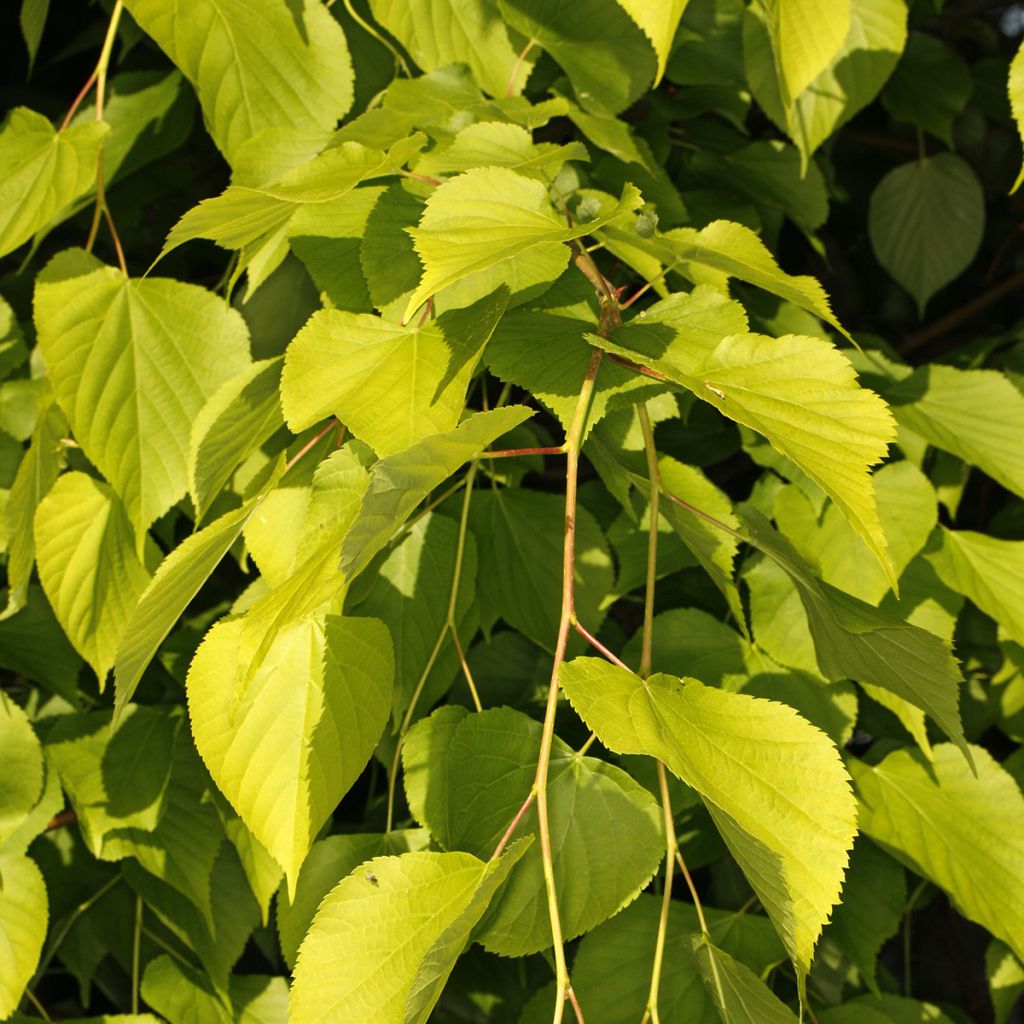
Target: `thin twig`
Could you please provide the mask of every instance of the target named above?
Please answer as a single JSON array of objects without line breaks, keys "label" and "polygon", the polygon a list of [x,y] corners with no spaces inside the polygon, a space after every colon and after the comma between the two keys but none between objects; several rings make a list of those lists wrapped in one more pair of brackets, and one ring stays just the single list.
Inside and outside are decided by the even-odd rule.
[{"label": "thin twig", "polygon": [[581,636],[596,649],[607,660],[613,664],[626,670],[631,671],[628,666],[592,634],[573,616],[573,620],[572,624],[577,633]]},{"label": "thin twig", "polygon": [[490,858],[491,861],[495,860],[500,856],[518,825],[529,809],[535,799],[536,791],[532,787],[530,792],[506,830]]},{"label": "thin twig", "polygon": [[290,470],[334,427],[337,421],[332,419],[329,423],[299,450],[286,464],[284,472],[286,473]]},{"label": "thin twig", "polygon": [[480,457],[483,458],[493,459],[534,455],[563,455],[567,453],[564,445],[562,446],[551,446],[513,449],[483,452]]}]

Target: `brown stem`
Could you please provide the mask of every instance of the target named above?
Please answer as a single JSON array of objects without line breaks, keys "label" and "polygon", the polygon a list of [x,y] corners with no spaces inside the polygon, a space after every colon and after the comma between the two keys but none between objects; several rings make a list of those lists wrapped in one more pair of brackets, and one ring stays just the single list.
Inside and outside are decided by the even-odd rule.
[{"label": "brown stem", "polygon": [[617,364],[641,374],[663,382],[669,382],[669,378],[657,371],[631,361],[625,358],[612,353],[608,353],[609,358]]},{"label": "brown stem", "polygon": [[900,348],[901,354],[905,355],[916,350],[960,324],[1024,285],[1024,271],[1020,271],[1004,279],[927,327],[911,335]]},{"label": "brown stem", "polygon": [[617,666],[625,669],[631,671],[628,666],[594,636],[574,617],[573,620],[573,626],[577,632],[605,657],[608,661]]},{"label": "brown stem", "polygon": [[308,453],[335,425],[336,421],[332,420],[309,441],[285,464],[285,474]]},{"label": "brown stem", "polygon": [[63,131],[70,123],[81,104],[97,80],[97,70],[94,70],[85,83],[73,101],[59,127],[58,131]]},{"label": "brown stem", "polygon": [[536,791],[531,787],[531,791],[506,830],[490,858],[491,861],[495,860],[500,856],[520,822],[531,806],[536,796]]},{"label": "brown stem", "polygon": [[50,820],[46,827],[46,831],[51,831],[74,824],[77,820],[77,814],[72,810],[67,810],[56,815]]},{"label": "brown stem", "polygon": [[520,456],[537,455],[561,455],[566,454],[565,446],[557,446],[533,447],[494,451],[483,452],[480,457],[494,459]]}]

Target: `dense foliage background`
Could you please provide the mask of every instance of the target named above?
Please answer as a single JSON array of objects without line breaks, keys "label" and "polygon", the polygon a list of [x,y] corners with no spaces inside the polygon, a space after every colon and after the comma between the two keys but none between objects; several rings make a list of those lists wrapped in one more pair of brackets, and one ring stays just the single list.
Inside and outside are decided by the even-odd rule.
[{"label": "dense foliage background", "polygon": [[1024,5],[966,0],[316,0],[25,0],[4,5],[0,151],[0,543],[7,579],[0,638],[0,1019],[283,1022],[710,1022],[1019,1021],[1024,962],[1024,372],[1019,296],[1024,277],[1020,123],[1024,114]]}]

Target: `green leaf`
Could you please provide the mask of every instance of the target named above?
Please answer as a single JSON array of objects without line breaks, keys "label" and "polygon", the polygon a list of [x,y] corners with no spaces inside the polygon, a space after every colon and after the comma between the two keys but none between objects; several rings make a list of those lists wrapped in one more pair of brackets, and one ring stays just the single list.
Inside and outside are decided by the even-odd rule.
[{"label": "green leaf", "polygon": [[125,716],[123,728],[115,733],[110,731],[110,711],[96,711],[62,716],[56,720],[46,734],[47,753],[55,764],[70,798],[78,809],[84,837],[97,856],[103,856],[107,835],[120,829],[155,830],[166,811],[168,787],[174,764],[174,748],[183,726],[183,717],[177,709],[154,706],[138,706]]},{"label": "green leaf", "polygon": [[818,668],[827,679],[848,678],[883,688],[928,713],[969,758],[958,711],[961,674],[948,643],[932,633],[887,614],[819,580],[793,547],[751,506],[737,509],[752,543],[774,561],[792,579],[804,607],[813,640]]},{"label": "green leaf", "polygon": [[783,130],[789,132],[806,162],[823,142],[875,98],[897,64],[907,39],[907,6],[904,0],[850,0],[850,26],[842,47],[827,67],[814,78],[796,98],[788,114],[784,105],[768,28],[760,9],[755,5],[748,8],[743,25],[743,55],[747,79],[755,98],[771,119]]},{"label": "green leaf", "polygon": [[185,11],[159,0],[127,0],[126,7],[145,33],[149,34],[196,88],[209,132],[230,164],[243,144],[264,130],[278,128],[309,131],[332,130],[351,105],[353,97],[352,67],[343,30],[317,0],[300,0],[286,4],[276,0],[199,0]]},{"label": "green leaf", "polygon": [[53,383],[55,395],[87,457],[102,471],[122,500],[136,531],[137,547],[146,528],[186,492],[188,481],[188,439],[193,420],[218,387],[248,365],[248,334],[241,316],[204,288],[168,279],[133,280],[76,249],[55,256],[36,280],[35,313],[40,349]]},{"label": "green leaf", "polygon": [[985,221],[984,197],[980,183],[968,164],[955,154],[944,153],[899,166],[887,174],[872,193],[869,210],[869,234],[878,262],[914,297],[921,317],[930,297],[962,273],[975,257],[983,237]]},{"label": "green leaf", "polygon": [[210,982],[199,972],[165,954],[156,957],[147,964],[141,980],[141,995],[145,1003],[171,1022],[202,1021],[212,1024],[233,1024],[235,1018],[228,1005],[226,999],[218,994]]},{"label": "green leaf", "polygon": [[769,32],[779,72],[780,89],[783,105],[788,108],[802,91],[822,72],[830,65],[844,44],[851,22],[851,0],[834,0],[825,9],[812,0],[764,0]]},{"label": "green leaf", "polygon": [[[583,937],[572,965],[572,982],[589,1024],[632,1024],[642,1018],[648,1000],[661,900],[644,893],[630,906]],[[685,1021],[689,1024],[720,1024],[720,1018],[709,995],[705,993],[690,939],[700,926],[693,905],[674,900],[670,905],[665,951],[659,990],[659,1008],[662,1021]],[[703,909],[714,943],[760,973],[770,969],[785,957],[784,951],[768,920],[762,916],[732,913],[704,905]]]},{"label": "green leaf", "polygon": [[[561,605],[565,502],[561,496],[524,489],[509,488],[475,496],[469,520],[476,538],[479,558],[478,597],[482,604],[544,649],[554,649]],[[614,567],[606,538],[592,515],[583,506],[577,508],[574,574],[577,612],[581,624],[596,634],[605,615],[600,603],[614,583]]]},{"label": "green leaf", "polygon": [[516,124],[493,121],[472,123],[458,133],[450,143],[437,146],[416,163],[417,174],[432,176],[460,173],[471,169],[490,166],[506,167],[546,183],[556,176],[567,161],[589,161],[589,155],[585,146],[575,141],[561,146],[551,143],[534,143],[530,132]]},{"label": "green leaf", "polygon": [[21,826],[36,805],[43,792],[45,767],[41,745],[26,714],[19,705],[5,695],[0,695],[0,747],[4,752],[4,774],[0,781],[0,849]]},{"label": "green leaf", "polygon": [[934,35],[912,30],[908,37],[904,53],[882,94],[882,104],[894,119],[917,125],[932,133],[952,149],[954,121],[964,109],[974,88],[970,67],[954,48]]},{"label": "green leaf", "polygon": [[1024,989],[1024,965],[1002,941],[993,940],[989,943],[985,956],[985,965],[990,994],[995,1012],[995,1024],[1005,1024]]},{"label": "green leaf", "polygon": [[0,255],[5,255],[20,246],[76,200],[91,190],[95,182],[98,155],[109,126],[99,121],[93,121],[57,132],[45,117],[25,107],[18,107],[10,111],[0,131]]},{"label": "green leaf", "polygon": [[1015,442],[1024,430],[1024,397],[1005,375],[993,370],[963,370],[950,366],[934,364],[919,368],[896,383],[885,385],[883,392],[899,425],[917,433],[929,443],[974,465],[1016,494],[1024,496],[1024,448]]},{"label": "green leaf", "polygon": [[[233,846],[222,842],[209,879],[211,915],[202,913],[191,901],[182,898],[178,891],[129,860],[122,863],[122,873],[129,886],[145,900],[147,917],[151,911],[182,942],[193,951],[219,992],[227,993],[229,984],[229,972],[242,953],[248,939],[260,922],[260,912]],[[192,828],[209,828],[206,818]],[[212,812],[214,825],[217,815]]]},{"label": "green leaf", "polygon": [[34,516],[40,502],[50,490],[64,466],[65,452],[63,444],[68,428],[67,420],[50,395],[43,399],[30,445],[19,466],[4,514],[8,544],[7,576],[9,589],[6,607],[0,617],[1,622],[25,607],[35,556]]},{"label": "green leaf", "polygon": [[194,420],[191,431],[189,457],[189,490],[196,512],[196,523],[200,522],[208,512],[213,501],[230,479],[236,467],[252,454],[283,425],[279,394],[282,359],[257,361],[229,380],[208,400]]},{"label": "green leaf", "polygon": [[489,864],[463,853],[412,852],[398,857],[379,857],[369,861],[341,882],[325,899],[299,952],[291,995],[289,1020],[294,1024],[344,1020],[353,1024],[421,1024],[426,1021],[466,942],[494,894],[522,852],[522,847]]},{"label": "green leaf", "polygon": [[331,616],[306,618],[276,633],[260,666],[248,681],[240,674],[238,662],[242,620],[222,621],[210,631],[192,662],[187,683],[188,702],[196,744],[215,781],[259,841],[284,869],[292,893],[298,872],[321,825],[360,774],[377,743],[390,711],[394,663],[387,629],[377,620]]},{"label": "green leaf", "polygon": [[369,486],[356,519],[342,546],[340,568],[350,579],[362,570],[428,493],[447,479],[466,462],[478,455],[498,438],[531,417],[534,413],[525,407],[513,405],[471,415],[452,431],[427,438],[407,450],[380,460],[373,467]]},{"label": "green leaf", "polygon": [[[631,902],[652,876],[665,852],[659,833],[659,810],[652,796],[622,770],[597,759],[577,756],[567,745],[555,739],[547,788],[556,886],[563,934],[567,940],[589,930]],[[402,755],[409,806],[444,849],[462,849],[482,858],[490,857],[531,790],[542,725],[509,707],[474,714],[448,704],[409,731]],[[487,950],[506,956],[519,956],[541,951],[552,943],[540,849],[536,844],[529,849],[482,922],[477,939]],[[537,833],[537,811],[531,806],[517,826],[511,839]]]},{"label": "green leaf", "polygon": [[705,987],[714,1000],[723,1024],[796,1024],[797,1019],[793,1012],[777,998],[762,980],[744,964],[720,950],[705,936],[694,937],[693,946]]},{"label": "green leaf", "polygon": [[85,474],[77,472],[62,475],[39,505],[34,519],[39,577],[48,598],[67,636],[96,673],[101,690],[114,663],[119,641],[140,597],[150,581],[150,575],[136,555],[132,528],[121,502],[108,486]]},{"label": "green leaf", "polygon": [[301,869],[293,896],[289,898],[286,887],[282,886],[276,906],[277,930],[282,952],[289,967],[294,969],[299,948],[324,897],[346,876],[352,874],[361,863],[386,852],[386,837],[379,833],[368,834],[331,835],[314,843]]},{"label": "green leaf", "polygon": [[[395,684],[391,711],[397,725],[414,695],[419,689],[418,708],[424,714],[449,687],[459,667],[457,651],[447,632],[448,610],[458,552],[459,525],[449,518],[432,513],[418,520],[374,572],[365,597],[351,605],[352,613],[382,619],[391,635],[395,653]],[[471,533],[463,546],[460,585],[454,618],[462,645],[467,648],[471,637],[465,628],[476,596],[472,585],[478,578],[477,546]]]},{"label": "green leaf", "polygon": [[442,0],[371,0],[370,7],[375,19],[397,39],[421,69],[428,72],[459,63],[468,65],[478,85],[486,92],[495,97],[519,95],[533,68],[533,59],[520,59],[503,22],[495,0],[471,0],[456,7]]},{"label": "green leaf", "polygon": [[678,25],[687,6],[688,0],[619,0],[620,4],[640,27],[651,42],[657,55],[657,71],[651,87],[657,87],[664,73]]},{"label": "green leaf", "polygon": [[42,833],[48,830],[48,826],[55,816],[62,811],[65,805],[65,798],[57,772],[44,756],[43,760],[44,776],[41,793],[34,805],[0,844],[0,855],[20,855],[25,853],[36,838]]},{"label": "green leaf", "polygon": [[508,289],[502,288],[467,308],[449,311],[424,326],[402,327],[373,316],[326,309],[315,314],[289,345],[281,385],[281,399],[288,425],[296,433],[333,414],[382,457],[400,452],[427,437],[451,430],[459,423],[470,381],[484,347],[507,306]]},{"label": "green leaf", "polygon": [[942,529],[941,534],[941,547],[927,556],[944,583],[967,597],[979,608],[998,622],[1009,637],[1020,644],[1024,644],[1024,591],[1022,585],[1024,570],[1024,541],[1006,541],[974,532]]},{"label": "green leaf", "polygon": [[[486,350],[485,360],[491,372],[502,380],[527,389],[557,416],[564,429],[568,433],[592,351],[584,338],[585,332],[594,330],[596,323],[541,310],[513,310],[502,318]],[[596,385],[585,428],[588,433],[608,412],[625,407],[663,389],[659,384],[609,360],[604,360],[599,369]]]},{"label": "green leaf", "polygon": [[425,272],[405,310],[404,319],[408,320],[427,299],[447,287],[529,252],[531,261],[559,259],[559,274],[570,254],[564,243],[594,232],[606,222],[640,205],[641,199],[637,189],[627,185],[612,212],[595,220],[567,227],[552,207],[544,185],[504,167],[473,169],[445,182],[430,195],[418,227],[409,229]]},{"label": "green leaf", "polygon": [[579,658],[562,667],[558,679],[575,709],[611,751],[654,756],[700,794],[724,839],[774,923],[802,980],[809,969],[814,946],[839,892],[856,829],[855,806],[842,763],[831,741],[787,706],[662,675],[652,676],[646,683],[628,671],[592,658]]},{"label": "green leaf", "polygon": [[185,242],[199,238],[208,239],[229,250],[240,250],[239,261],[233,272],[232,281],[249,267],[249,296],[280,263],[287,251],[287,241],[293,217],[305,206],[334,203],[350,194],[361,182],[393,174],[422,146],[423,135],[415,135],[398,141],[386,152],[349,141],[328,149],[311,160],[289,170],[275,182],[258,186],[232,184],[221,195],[203,201],[183,215],[168,234],[158,260]]},{"label": "green leaf", "polygon": [[764,434],[775,449],[795,463],[830,496],[882,566],[895,590],[897,578],[879,516],[869,468],[882,459],[895,435],[893,420],[881,398],[859,385],[851,363],[827,341],[817,338],[789,335],[776,339],[748,333],[725,337],[709,351],[694,344],[686,329],[690,303],[672,296],[611,333],[611,341],[600,343],[684,386],[728,417]]},{"label": "green leaf", "polygon": [[728,278],[738,278],[791,302],[830,324],[845,335],[849,336],[832,312],[827,295],[819,282],[811,276],[791,276],[781,270],[769,250],[757,235],[747,227],[727,220],[716,220],[699,231],[689,228],[677,228],[651,239],[648,249],[666,266],[678,271],[698,283],[709,283],[724,292]]},{"label": "green leaf", "polygon": [[79,701],[78,678],[83,662],[68,640],[58,623],[40,587],[33,585],[27,588],[25,600],[16,615],[0,619],[0,667],[18,673],[58,694],[72,705]]},{"label": "green leaf", "polygon": [[[1011,63],[1007,86],[1012,112],[1017,125],[1019,135],[1024,139],[1024,43],[1019,48]],[[1024,180],[1024,166],[1014,183],[1011,192],[1015,192]]]},{"label": "green leaf", "polygon": [[877,959],[884,943],[897,933],[907,901],[907,889],[903,867],[868,840],[860,837],[854,846],[844,884],[842,901],[833,912],[831,923],[824,935],[834,941],[853,962],[865,983],[875,995],[880,995],[877,980]]},{"label": "green leaf", "polygon": [[889,994],[877,996],[862,996],[841,1005],[825,1009],[820,1015],[821,1024],[953,1024],[952,1020],[935,1005]]},{"label": "green leaf", "polygon": [[126,625],[116,652],[115,669],[115,723],[131,699],[144,671],[175,624],[242,531],[278,479],[282,468],[281,464],[260,492],[239,508],[229,512],[187,538],[168,554],[141,595]]},{"label": "green leaf", "polygon": [[860,829],[908,867],[947,892],[960,912],[1006,942],[1018,957],[1024,956],[1024,797],[1013,778],[981,747],[971,747],[976,774],[952,745],[936,745],[931,763],[920,752],[907,749],[893,752],[874,768],[859,764],[852,768],[860,804]]},{"label": "green leaf", "polygon": [[23,994],[38,964],[48,926],[48,898],[42,874],[34,862],[26,857],[0,854],[0,945],[5,951],[0,961],[0,1017],[5,1019],[17,1009]]},{"label": "green leaf", "polygon": [[[538,0],[498,0],[502,15],[511,28],[547,51],[567,74],[581,106],[589,110],[618,114],[633,103],[651,84],[657,74],[657,62],[654,44],[616,0],[586,0],[569,5]],[[579,45],[582,26],[586,29],[586,46]]]},{"label": "green leaf", "polygon": [[49,6],[49,0],[22,0],[19,21],[22,33],[29,55],[29,73],[31,74],[47,18]]}]

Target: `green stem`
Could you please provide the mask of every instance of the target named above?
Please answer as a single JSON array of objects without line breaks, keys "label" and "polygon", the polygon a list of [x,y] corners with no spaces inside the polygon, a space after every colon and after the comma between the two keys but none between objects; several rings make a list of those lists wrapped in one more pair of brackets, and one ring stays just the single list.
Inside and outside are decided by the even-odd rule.
[{"label": "green stem", "polygon": [[132,956],[131,1014],[139,1014],[140,969],[141,937],[142,933],[143,909],[142,896],[136,895],[136,901]]},{"label": "green stem", "polygon": [[[386,832],[392,831],[396,786],[401,752],[405,736],[411,726],[417,705],[432,669],[441,650],[446,637],[451,633],[460,654],[462,649],[457,637],[457,625],[455,620],[464,556],[470,506],[474,480],[479,464],[474,460],[469,469],[463,483],[465,489],[452,582],[446,616],[432,650],[405,712],[399,731],[389,775]],[[479,708],[479,699],[471,682],[471,690]]]},{"label": "green stem", "polygon": [[671,906],[672,888],[677,843],[667,775],[664,764],[659,760],[657,766],[665,833],[666,851],[665,879],[659,923],[652,969],[652,974],[644,1022],[649,1018],[652,1024],[660,1024],[658,1005],[660,982],[663,964]]},{"label": "green stem", "polygon": [[[552,1024],[561,1024],[569,991],[569,983],[555,882],[551,841],[547,786],[559,693],[558,674],[563,662],[574,615],[575,536],[579,458],[586,418],[589,410],[602,355],[600,349],[593,349],[565,445],[567,458],[562,600],[561,612],[543,725],[534,786],[537,802],[538,828],[556,971],[556,998]],[[602,315],[602,322],[610,323],[612,318]],[[616,321],[618,317],[615,307],[606,307],[612,310]]]},{"label": "green stem", "polygon": [[409,67],[398,49],[393,45],[378,31],[357,13],[350,0],[342,0],[347,12],[356,24],[390,52],[397,66],[407,79],[412,77]]}]

